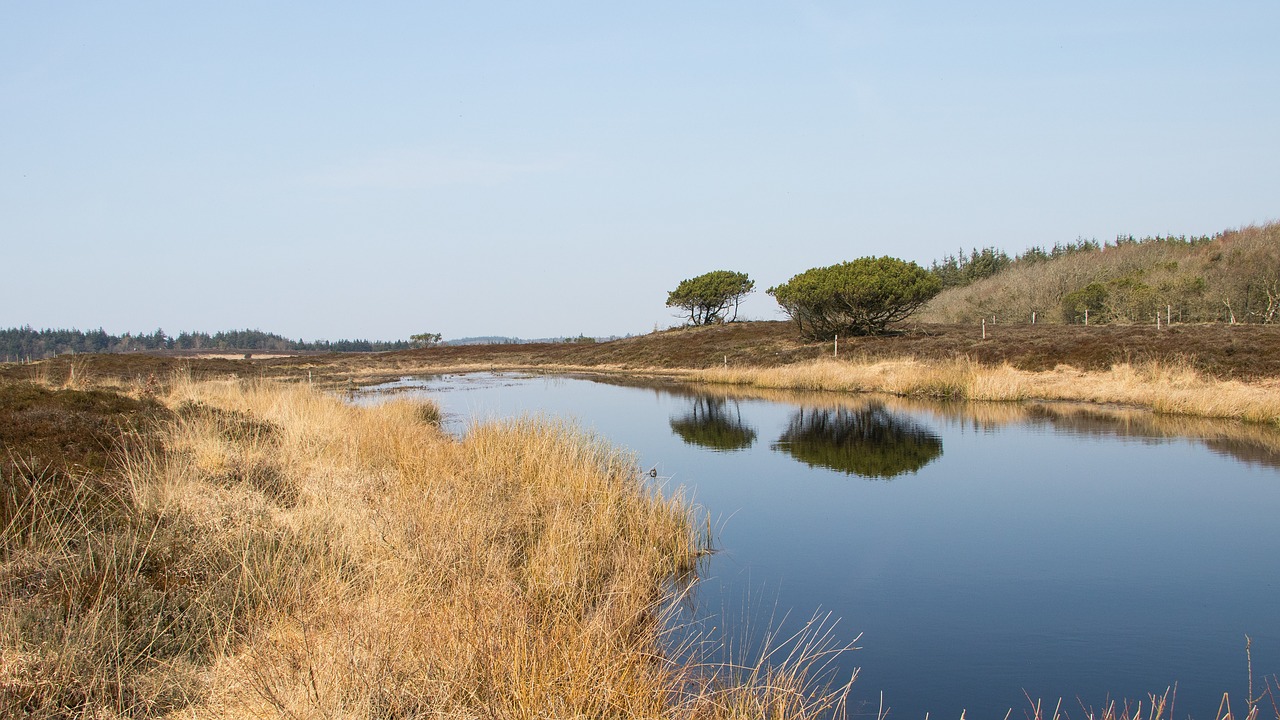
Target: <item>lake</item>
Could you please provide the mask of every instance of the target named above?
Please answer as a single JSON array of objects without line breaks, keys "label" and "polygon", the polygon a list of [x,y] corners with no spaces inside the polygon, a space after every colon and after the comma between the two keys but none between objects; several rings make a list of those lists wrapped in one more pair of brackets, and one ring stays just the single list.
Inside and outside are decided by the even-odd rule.
[{"label": "lake", "polygon": [[447,430],[461,434],[472,421],[534,414],[566,418],[635,453],[641,469],[654,469],[666,489],[683,486],[712,519],[716,542],[681,621],[708,634],[723,633],[739,650],[757,646],[772,628],[785,634],[817,614],[839,618],[834,637],[858,647],[836,659],[842,683],[859,667],[850,711],[874,717],[882,700],[891,718],[985,718],[1024,717],[1030,696],[1082,718],[1082,705],[1100,710],[1108,698],[1139,700],[1177,684],[1174,718],[1213,719],[1225,691],[1242,717],[1247,690],[1245,635],[1251,636],[1255,692],[1280,669],[1280,434],[1266,427],[1162,416],[1135,410],[1064,405],[934,404],[877,396],[736,391],[712,387],[485,373],[404,379],[361,392],[357,402],[374,402],[397,393],[425,394],[442,406]]}]

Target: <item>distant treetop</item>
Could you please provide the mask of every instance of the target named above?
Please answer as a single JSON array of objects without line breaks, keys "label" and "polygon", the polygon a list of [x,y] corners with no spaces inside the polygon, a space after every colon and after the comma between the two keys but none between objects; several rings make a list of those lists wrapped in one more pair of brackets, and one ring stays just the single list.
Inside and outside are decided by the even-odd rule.
[{"label": "distant treetop", "polygon": [[229,350],[367,352],[408,349],[411,343],[405,341],[346,340],[305,342],[258,330],[242,330],[222,331],[211,335],[204,332],[183,332],[174,337],[159,329],[151,333],[112,335],[101,329],[86,331],[75,329],[34,329],[28,325],[21,328],[0,329],[0,360],[43,359],[66,353],[108,353],[162,350]]}]

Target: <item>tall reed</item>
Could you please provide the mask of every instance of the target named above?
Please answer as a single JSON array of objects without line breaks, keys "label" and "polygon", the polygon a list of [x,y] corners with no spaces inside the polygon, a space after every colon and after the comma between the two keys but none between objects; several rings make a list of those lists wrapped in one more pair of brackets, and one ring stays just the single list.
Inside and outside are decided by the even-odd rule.
[{"label": "tall reed", "polygon": [[[646,484],[633,458],[570,426],[536,418],[474,427],[459,441],[439,431],[433,407],[405,400],[359,409],[304,386],[242,381],[200,382],[177,376],[158,392],[173,416],[158,432],[164,442],[128,453],[109,482],[46,477],[39,468],[25,468],[23,479],[32,489],[0,537],[0,715],[32,717],[141,717],[174,713],[184,717],[628,717],[647,718],[808,717],[840,707],[847,686],[821,689],[812,665],[825,651],[803,641],[788,664],[759,664],[757,673],[723,673],[669,639],[668,613],[680,585],[709,547],[708,529],[688,500]],[[45,492],[53,483],[70,484],[73,492]]]}]

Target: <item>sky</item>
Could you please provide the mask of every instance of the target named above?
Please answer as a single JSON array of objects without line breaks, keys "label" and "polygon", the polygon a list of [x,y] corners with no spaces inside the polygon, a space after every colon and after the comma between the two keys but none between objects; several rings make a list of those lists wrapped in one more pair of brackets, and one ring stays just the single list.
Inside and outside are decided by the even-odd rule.
[{"label": "sky", "polygon": [[1120,235],[1203,234],[1280,219],[1280,1],[1197,2],[368,2],[0,2],[0,327],[104,328],[109,332],[258,329],[303,339],[405,339],[416,333],[537,337],[641,334],[681,323],[664,301],[680,280],[720,268],[749,274],[758,288],[741,309],[750,320],[783,318],[766,290],[805,270],[867,256],[891,255],[923,265],[963,248],[995,246],[1013,254],[1035,245]]}]

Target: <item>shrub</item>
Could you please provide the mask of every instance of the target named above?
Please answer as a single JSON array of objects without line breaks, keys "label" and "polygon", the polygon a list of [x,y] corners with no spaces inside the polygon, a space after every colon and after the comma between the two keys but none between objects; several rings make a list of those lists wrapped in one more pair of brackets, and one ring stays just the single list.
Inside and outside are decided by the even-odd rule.
[{"label": "shrub", "polygon": [[1097,322],[1102,322],[1106,321],[1105,312],[1110,294],[1108,290],[1104,285],[1094,282],[1080,289],[1067,294],[1062,301],[1062,310],[1064,322],[1075,324],[1085,322],[1086,316]]},{"label": "shrub", "polygon": [[828,339],[838,334],[855,335],[880,334],[889,323],[904,320],[941,290],[941,285],[936,277],[916,264],[885,256],[877,258],[866,257],[833,266],[811,269],[768,291],[799,326],[802,333],[817,339]]}]

